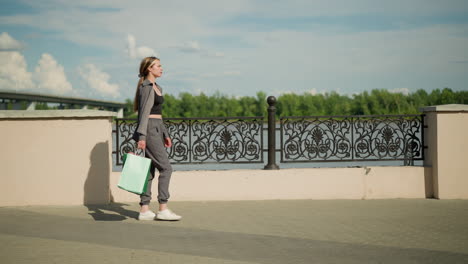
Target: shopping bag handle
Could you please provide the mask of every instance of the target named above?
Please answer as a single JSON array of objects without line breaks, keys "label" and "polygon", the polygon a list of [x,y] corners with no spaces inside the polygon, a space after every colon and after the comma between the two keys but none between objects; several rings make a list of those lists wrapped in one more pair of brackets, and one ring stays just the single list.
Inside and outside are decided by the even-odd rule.
[{"label": "shopping bag handle", "polygon": [[145,149],[144,149],[141,151],[143,155],[139,155],[138,152],[137,154],[138,148],[137,151],[133,152],[128,152],[123,155],[123,163],[125,163],[127,155],[129,154],[143,157],[143,158],[147,157],[145,155]]},{"label": "shopping bag handle", "polygon": [[138,149],[134,152],[128,152],[125,154],[132,154],[133,155],[145,157],[145,149],[143,149],[140,153],[144,155],[139,155],[138,153]]},{"label": "shopping bag handle", "polygon": [[145,157],[145,149],[141,149],[143,150],[139,153],[143,152],[141,153],[144,155],[139,155],[138,152],[138,147],[136,151],[135,152],[135,153],[130,152],[128,153],[140,156]]}]

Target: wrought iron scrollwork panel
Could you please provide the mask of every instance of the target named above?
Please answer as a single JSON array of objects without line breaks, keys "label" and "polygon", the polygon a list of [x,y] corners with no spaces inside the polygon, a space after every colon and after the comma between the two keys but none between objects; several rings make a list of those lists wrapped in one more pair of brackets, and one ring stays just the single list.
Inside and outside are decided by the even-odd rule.
[{"label": "wrought iron scrollwork panel", "polygon": [[286,120],[282,122],[283,133],[282,138],[286,140],[282,143],[284,156],[282,156],[282,160],[342,160],[350,157],[351,153],[351,144],[349,137],[351,128],[348,119],[338,120],[321,120],[317,118],[313,119],[301,119],[296,121]]},{"label": "wrought iron scrollwork panel", "polygon": [[[250,118],[230,120],[228,119],[195,119],[191,118],[183,119],[177,118],[164,120],[166,126],[172,142],[172,147],[166,149],[169,158],[172,163],[192,163],[215,162],[226,162],[230,163],[243,162],[263,162],[263,120],[261,117],[257,119]],[[136,152],[136,143],[132,138],[134,132],[136,128],[137,124],[135,119],[117,119],[116,124],[116,165],[123,165],[123,154],[130,152]]]},{"label": "wrought iron scrollwork panel", "polygon": [[116,120],[116,128],[117,134],[116,132],[117,156],[116,165],[123,165],[123,154],[131,152],[136,153],[136,147],[135,142],[132,138],[133,134],[136,129],[137,123],[133,120]]},{"label": "wrought iron scrollwork panel", "polygon": [[391,159],[403,159],[409,155],[413,158],[421,157],[422,148],[421,131],[421,123],[419,117],[405,117],[364,118],[356,118],[354,123],[355,139],[355,147],[354,151],[356,159],[376,159],[380,160]]},{"label": "wrought iron scrollwork panel", "polygon": [[190,121],[188,120],[172,121],[174,120],[165,120],[164,122],[169,134],[172,141],[172,148],[166,148],[170,160],[177,163],[186,162],[190,162],[190,157],[189,148],[190,150],[189,141],[189,136],[190,132],[189,129],[190,125]]},{"label": "wrought iron scrollwork panel", "polygon": [[368,160],[421,160],[423,153],[422,124],[422,116],[417,115],[407,116],[370,116],[326,117],[293,117],[281,118],[281,147],[282,151],[281,162],[308,161],[345,161]]},{"label": "wrought iron scrollwork panel", "polygon": [[214,120],[204,121],[197,120],[192,123],[193,139],[192,149],[193,157],[193,162],[262,162],[262,144],[261,140],[262,126],[262,120],[249,122],[241,121]]}]

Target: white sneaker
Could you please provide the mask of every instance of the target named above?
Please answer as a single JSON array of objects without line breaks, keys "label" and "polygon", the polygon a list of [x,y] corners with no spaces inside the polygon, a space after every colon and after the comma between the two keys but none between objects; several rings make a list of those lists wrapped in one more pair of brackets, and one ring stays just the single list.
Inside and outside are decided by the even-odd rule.
[{"label": "white sneaker", "polygon": [[154,220],[154,219],[156,215],[155,213],[150,210],[147,211],[143,213],[140,212],[139,217],[138,215],[138,220]]},{"label": "white sneaker", "polygon": [[159,220],[173,221],[177,221],[181,219],[182,217],[174,213],[170,210],[168,209],[166,209],[162,211],[158,211],[157,216],[156,218]]}]

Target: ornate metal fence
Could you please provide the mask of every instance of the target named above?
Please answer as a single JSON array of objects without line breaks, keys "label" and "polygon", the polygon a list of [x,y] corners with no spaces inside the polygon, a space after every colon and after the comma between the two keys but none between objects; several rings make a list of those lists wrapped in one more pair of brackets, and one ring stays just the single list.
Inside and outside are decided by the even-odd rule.
[{"label": "ornate metal fence", "polygon": [[[168,131],[172,140],[172,147],[167,149],[171,163],[181,164],[198,163],[263,163],[263,117],[229,117],[225,118],[168,118],[164,119]],[[133,133],[136,128],[136,119],[116,119],[116,127],[115,131],[116,145],[116,150],[113,152],[116,156],[116,165],[122,165],[123,161],[122,158],[124,153],[136,151],[136,145],[132,138]]]},{"label": "ornate metal fence", "polygon": [[380,116],[322,116],[280,117],[281,149],[281,163],[294,162],[361,161],[394,160],[404,160],[406,165],[413,165],[413,160],[424,160],[424,151],[423,132],[424,122],[423,115],[384,115]]},{"label": "ornate metal fence", "polygon": [[[168,118],[164,120],[174,146],[167,149],[171,162],[177,164],[212,163],[264,163],[263,153],[268,151],[268,163],[264,169],[280,169],[276,162],[276,155],[280,155],[280,163],[304,162],[381,161],[402,160],[404,165],[414,165],[415,160],[424,160],[424,115],[393,115],[331,116],[300,116],[280,117],[280,126],[278,130],[276,120],[276,98],[270,96],[267,101],[269,105],[268,110],[268,129],[264,128],[264,117],[193,118]],[[124,153],[137,151],[135,143],[131,138],[136,127],[136,119],[116,119],[115,139],[116,145],[114,153],[116,165],[122,165],[122,157]],[[268,130],[268,148],[264,149],[264,132]],[[277,136],[280,136],[280,147],[276,146]]]}]

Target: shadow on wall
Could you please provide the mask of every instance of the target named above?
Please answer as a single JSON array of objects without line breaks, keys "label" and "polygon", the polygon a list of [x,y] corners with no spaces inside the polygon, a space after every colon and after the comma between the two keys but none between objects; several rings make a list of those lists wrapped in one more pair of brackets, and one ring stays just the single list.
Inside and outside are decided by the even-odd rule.
[{"label": "shadow on wall", "polygon": [[83,202],[85,205],[94,204],[108,204],[110,200],[109,178],[110,176],[110,161],[109,144],[107,140],[106,142],[102,142],[95,145],[90,154],[90,166],[87,178],[85,182],[84,189],[84,197]]},{"label": "shadow on wall", "polygon": [[430,169],[425,169],[425,188],[426,198],[434,198],[435,191],[434,189],[435,187],[432,172],[432,168]]},{"label": "shadow on wall", "polygon": [[[126,204],[110,203],[114,201],[110,189],[110,160],[111,154],[109,150],[109,144],[107,140],[106,142],[102,142],[95,145],[90,154],[90,166],[87,178],[84,185],[84,195],[83,204],[88,207],[89,213],[95,221],[121,221],[127,218],[138,218],[138,212],[131,211],[124,208]],[[106,211],[111,211],[108,213],[104,212]]]}]

